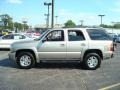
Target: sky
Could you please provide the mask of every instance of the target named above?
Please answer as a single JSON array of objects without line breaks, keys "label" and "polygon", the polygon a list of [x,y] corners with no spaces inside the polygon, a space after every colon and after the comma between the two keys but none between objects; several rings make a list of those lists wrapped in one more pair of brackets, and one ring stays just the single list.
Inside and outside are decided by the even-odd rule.
[{"label": "sky", "polygon": [[[55,0],[55,16],[58,16],[57,21],[58,24],[64,24],[67,20],[71,20],[77,24],[77,25],[80,24],[80,20],[81,20],[85,21],[82,23],[85,25],[99,25],[100,23],[100,17],[97,15],[102,14],[104,14],[103,21],[104,24],[113,24],[110,22],[120,22],[120,0]],[[50,2],[53,0],[0,0],[0,15],[3,14],[8,14],[12,17],[14,22],[22,22],[23,20],[27,20],[28,24],[33,26],[38,25],[42,25],[46,23],[46,16],[43,14],[47,14],[47,6],[44,6],[44,2]],[[51,13],[51,7],[50,9],[50,15]],[[55,24],[56,22],[56,17],[55,19]]]}]

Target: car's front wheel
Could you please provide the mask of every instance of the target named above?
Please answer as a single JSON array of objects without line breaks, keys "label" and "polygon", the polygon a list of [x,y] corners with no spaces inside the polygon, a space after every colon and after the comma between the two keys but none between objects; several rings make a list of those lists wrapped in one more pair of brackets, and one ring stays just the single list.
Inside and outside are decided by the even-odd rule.
[{"label": "car's front wheel", "polygon": [[18,54],[16,62],[17,62],[19,68],[24,69],[30,69],[33,65],[34,67],[35,62],[34,58],[32,54],[28,52],[20,52],[22,53]]},{"label": "car's front wheel", "polygon": [[84,59],[84,64],[86,68],[90,70],[94,70],[98,68],[99,67],[100,67],[101,62],[101,58],[98,54],[94,53],[89,53],[89,55],[88,53]]}]

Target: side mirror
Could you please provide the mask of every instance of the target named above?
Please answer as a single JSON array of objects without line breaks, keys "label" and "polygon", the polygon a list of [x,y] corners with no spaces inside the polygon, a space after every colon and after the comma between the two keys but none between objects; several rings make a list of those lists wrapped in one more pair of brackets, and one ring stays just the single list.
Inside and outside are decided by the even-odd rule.
[{"label": "side mirror", "polygon": [[42,41],[43,43],[47,41],[47,39],[45,37]]}]

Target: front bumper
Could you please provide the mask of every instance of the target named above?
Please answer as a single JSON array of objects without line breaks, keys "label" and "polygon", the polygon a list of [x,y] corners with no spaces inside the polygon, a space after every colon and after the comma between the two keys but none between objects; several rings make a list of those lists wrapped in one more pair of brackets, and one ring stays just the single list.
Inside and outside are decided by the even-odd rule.
[{"label": "front bumper", "polygon": [[16,60],[15,53],[16,52],[10,52],[8,55],[10,60],[14,60],[15,61]]}]

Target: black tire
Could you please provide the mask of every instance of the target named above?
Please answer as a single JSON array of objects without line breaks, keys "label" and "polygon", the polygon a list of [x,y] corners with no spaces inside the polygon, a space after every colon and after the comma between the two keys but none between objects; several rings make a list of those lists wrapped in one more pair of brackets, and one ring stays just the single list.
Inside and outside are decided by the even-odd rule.
[{"label": "black tire", "polygon": [[[35,59],[34,59],[34,56],[30,52],[21,52],[20,54],[18,54],[16,61],[19,69],[20,68],[20,69],[29,69],[32,68],[35,65]],[[24,62],[26,62],[26,61],[21,61],[22,60],[23,56],[25,57],[26,55],[27,59],[30,59],[28,60],[28,63],[27,63],[28,65],[22,65],[25,64]],[[25,59],[24,59],[25,60]],[[23,62],[23,63],[22,63]]]},{"label": "black tire", "polygon": [[[100,67],[101,63],[101,59],[102,60],[100,56],[98,54],[94,53],[90,53],[86,55],[83,61],[84,64],[86,69],[91,70],[95,70]],[[93,61],[90,62],[90,61],[93,57]],[[91,62],[91,66],[90,64]],[[94,62],[94,60],[95,60],[95,61]]]}]

